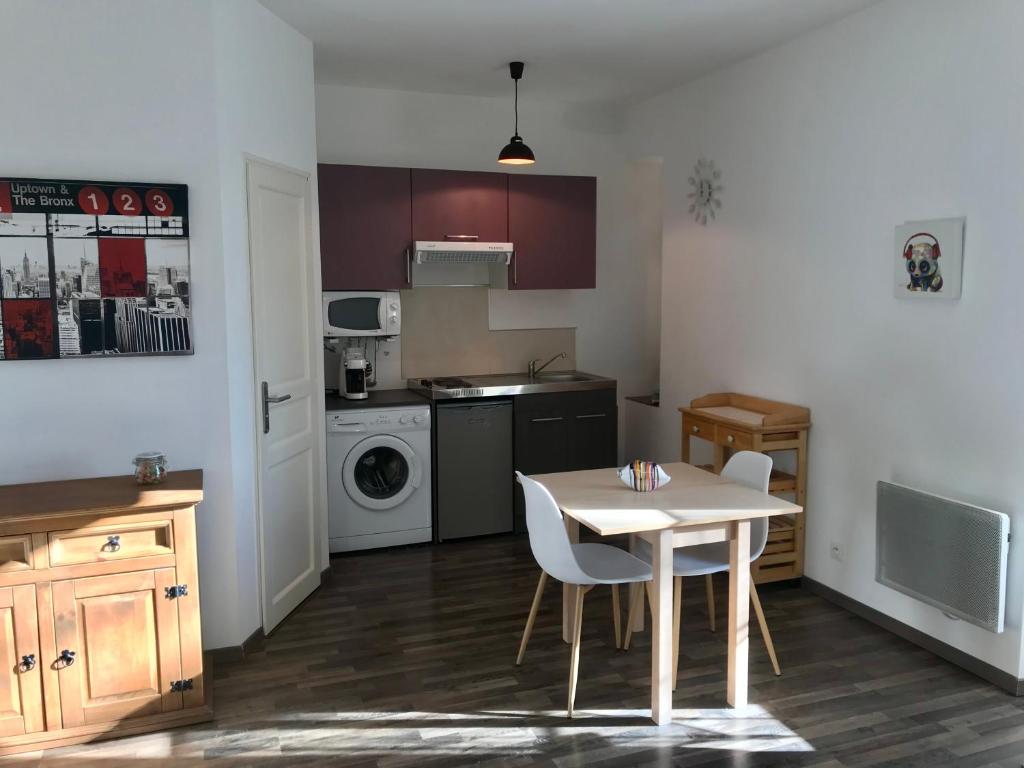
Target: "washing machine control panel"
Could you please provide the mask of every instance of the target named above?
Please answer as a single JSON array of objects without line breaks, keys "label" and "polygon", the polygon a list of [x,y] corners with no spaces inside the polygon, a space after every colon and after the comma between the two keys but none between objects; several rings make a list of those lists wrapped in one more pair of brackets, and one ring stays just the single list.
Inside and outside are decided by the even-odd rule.
[{"label": "washing machine control panel", "polygon": [[410,410],[386,410],[382,409],[332,412],[327,413],[327,431],[337,433],[369,433],[398,432],[429,429],[430,423],[429,407]]}]

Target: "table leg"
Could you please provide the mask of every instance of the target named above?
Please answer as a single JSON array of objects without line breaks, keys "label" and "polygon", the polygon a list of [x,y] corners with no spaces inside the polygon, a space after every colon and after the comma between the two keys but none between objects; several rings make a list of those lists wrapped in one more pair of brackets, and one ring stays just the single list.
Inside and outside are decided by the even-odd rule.
[{"label": "table leg", "polygon": [[657,532],[653,550],[653,570],[654,574],[652,616],[652,717],[657,725],[669,725],[672,719],[672,650],[671,646],[673,630],[672,614],[673,606],[673,550],[672,545],[673,533],[670,529]]},{"label": "table leg", "polygon": [[750,586],[750,520],[734,522],[730,543],[728,645],[727,702],[737,708],[746,706],[748,691],[749,616]]},{"label": "table leg", "polygon": [[[564,642],[572,644],[574,635],[575,607],[574,597],[575,593],[575,587],[563,583],[563,622],[562,637]],[[579,525],[578,521],[563,515],[564,522],[570,542],[579,543]]]},{"label": "table leg", "polygon": [[[632,627],[633,632],[643,632],[645,622],[644,597],[644,590],[630,590],[629,595],[629,607],[630,615],[634,616]],[[629,550],[634,556],[637,552],[637,548],[638,537],[634,534],[630,534],[629,539]],[[633,605],[634,600],[639,600],[640,604],[634,612]]]}]

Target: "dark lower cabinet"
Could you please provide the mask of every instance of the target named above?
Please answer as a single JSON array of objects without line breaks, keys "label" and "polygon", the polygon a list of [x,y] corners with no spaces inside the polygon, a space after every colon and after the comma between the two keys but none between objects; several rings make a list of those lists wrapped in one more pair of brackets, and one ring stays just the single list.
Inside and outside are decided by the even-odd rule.
[{"label": "dark lower cabinet", "polygon": [[[514,467],[526,475],[614,467],[617,462],[617,411],[616,390],[603,390],[518,396],[515,401],[515,436]],[[522,490],[516,483],[515,530],[522,533],[526,530]]]}]

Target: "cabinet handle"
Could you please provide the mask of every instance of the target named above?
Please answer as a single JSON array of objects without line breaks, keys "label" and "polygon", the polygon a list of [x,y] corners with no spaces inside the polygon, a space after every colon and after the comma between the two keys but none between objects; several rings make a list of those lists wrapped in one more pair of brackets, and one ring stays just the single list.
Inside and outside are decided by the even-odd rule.
[{"label": "cabinet handle", "polygon": [[120,535],[109,535],[107,541],[101,549],[105,551],[116,552],[121,549],[120,539]]},{"label": "cabinet handle", "polygon": [[444,234],[444,241],[474,242],[479,240],[479,235],[459,234]]},{"label": "cabinet handle", "polygon": [[605,413],[595,413],[593,414],[577,415],[575,419],[588,419],[603,418],[608,415]]},{"label": "cabinet handle", "polygon": [[22,672],[30,671],[36,667],[36,658],[34,654],[23,655],[20,666]]},{"label": "cabinet handle", "polygon": [[727,439],[726,437],[727,442],[731,444],[735,441],[735,439],[733,435],[727,435]]},{"label": "cabinet handle", "polygon": [[407,285],[411,286],[411,272],[412,256],[410,248],[407,247],[405,250],[405,259],[407,276],[406,283]]},{"label": "cabinet handle", "polygon": [[698,426],[694,425],[693,427],[692,425],[692,433],[697,434],[700,432],[700,428]]},{"label": "cabinet handle", "polygon": [[513,277],[513,285],[517,285],[517,266],[518,260],[517,255],[517,251],[513,251],[512,255]]},{"label": "cabinet handle", "polygon": [[76,655],[76,652],[66,649],[61,651],[58,661],[63,663],[63,667],[68,667],[74,664]]},{"label": "cabinet handle", "polygon": [[556,417],[547,417],[535,418],[531,419],[531,423],[554,422],[564,421],[564,418],[560,416]]}]

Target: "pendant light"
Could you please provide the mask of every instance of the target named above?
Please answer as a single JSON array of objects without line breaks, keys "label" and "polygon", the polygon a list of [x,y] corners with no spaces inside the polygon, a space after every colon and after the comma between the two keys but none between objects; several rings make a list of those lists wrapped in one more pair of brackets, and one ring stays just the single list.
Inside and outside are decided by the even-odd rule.
[{"label": "pendant light", "polygon": [[515,126],[514,133],[509,142],[499,153],[498,162],[503,164],[514,165],[529,165],[535,162],[534,152],[524,143],[518,132],[518,81],[522,78],[524,67],[524,62],[510,62],[509,67],[510,73],[515,85]]}]

